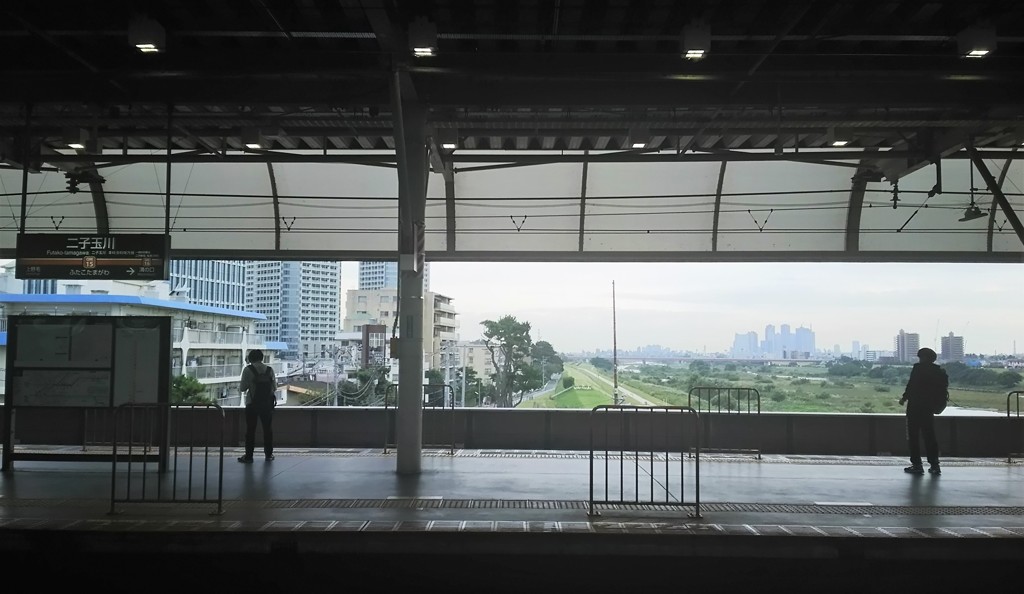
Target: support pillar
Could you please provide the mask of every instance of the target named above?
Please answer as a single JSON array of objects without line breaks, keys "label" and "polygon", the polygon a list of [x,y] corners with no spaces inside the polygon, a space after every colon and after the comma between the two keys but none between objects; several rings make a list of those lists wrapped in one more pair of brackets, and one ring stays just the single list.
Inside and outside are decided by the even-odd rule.
[{"label": "support pillar", "polygon": [[421,470],[422,450],[423,362],[424,343],[423,328],[423,280],[426,184],[427,177],[426,124],[425,110],[417,103],[403,97],[400,74],[396,72],[392,85],[395,119],[396,154],[398,158],[399,192],[398,250],[399,254],[399,334],[398,347],[399,371],[396,441],[397,473],[404,475],[419,474]]}]

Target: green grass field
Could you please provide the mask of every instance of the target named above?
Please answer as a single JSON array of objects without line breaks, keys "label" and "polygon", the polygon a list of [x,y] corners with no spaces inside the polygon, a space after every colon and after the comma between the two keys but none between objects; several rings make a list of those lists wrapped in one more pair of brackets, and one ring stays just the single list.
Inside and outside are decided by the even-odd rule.
[{"label": "green grass field", "polygon": [[[824,368],[802,366],[793,368],[781,367],[769,373],[734,371],[714,371],[709,378],[723,385],[755,388],[760,395],[761,410],[767,412],[902,413],[906,409],[898,403],[904,386],[886,384],[882,381],[862,377],[848,378],[833,378],[828,376]],[[665,384],[660,385],[638,381],[635,373],[619,370],[618,379],[619,387],[625,387],[656,404],[683,406],[690,404],[688,391]],[[1005,413],[1007,405],[1007,392],[995,392],[950,388],[951,406]],[[596,386],[605,385],[593,378],[596,374],[610,379],[610,375],[587,364],[577,365],[566,365],[566,372]],[[685,375],[689,372],[685,368],[671,371],[668,375]]]},{"label": "green grass field", "polygon": [[585,374],[582,370],[566,367],[562,377],[573,377],[577,385],[568,390],[563,390],[560,383],[559,389],[549,394],[540,396],[531,400],[527,400],[520,404],[518,408],[557,408],[580,409],[591,409],[595,406],[612,403],[611,389],[606,387],[604,383],[593,379]]}]

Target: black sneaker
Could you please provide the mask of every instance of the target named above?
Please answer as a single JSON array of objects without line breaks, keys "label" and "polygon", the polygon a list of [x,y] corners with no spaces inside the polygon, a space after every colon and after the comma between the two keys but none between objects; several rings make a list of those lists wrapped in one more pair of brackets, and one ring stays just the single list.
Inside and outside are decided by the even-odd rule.
[{"label": "black sneaker", "polygon": [[266,461],[271,461],[275,459],[275,457],[273,454],[269,454],[265,456]]},{"label": "black sneaker", "polygon": [[238,462],[246,464],[250,464],[253,463],[253,458],[250,456],[242,456],[238,458],[237,457]]},{"label": "black sneaker", "polygon": [[928,470],[929,474],[934,475],[941,475],[941,471],[939,466],[931,466]]},{"label": "black sneaker", "polygon": [[904,472],[911,474],[918,475],[923,475],[925,471],[924,470],[923,466],[917,465],[912,465],[904,468]]}]

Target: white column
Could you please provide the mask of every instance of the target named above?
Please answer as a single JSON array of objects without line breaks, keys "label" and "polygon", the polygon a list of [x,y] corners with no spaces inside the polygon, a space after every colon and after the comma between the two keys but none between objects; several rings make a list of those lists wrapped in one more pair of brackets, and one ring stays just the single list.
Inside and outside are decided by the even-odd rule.
[{"label": "white column", "polygon": [[396,450],[397,474],[420,474],[422,465],[423,323],[423,251],[427,175],[425,113],[421,106],[402,98],[401,75],[396,71],[392,80],[393,105],[395,112],[395,125],[396,155],[398,159],[399,212],[398,231],[399,281],[399,357],[400,361],[396,431]]}]

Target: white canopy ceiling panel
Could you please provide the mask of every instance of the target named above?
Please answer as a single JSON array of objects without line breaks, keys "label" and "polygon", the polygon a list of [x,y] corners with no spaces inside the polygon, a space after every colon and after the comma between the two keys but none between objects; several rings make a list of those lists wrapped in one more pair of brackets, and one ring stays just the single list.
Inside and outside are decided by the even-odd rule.
[{"label": "white canopy ceiling panel", "polygon": [[719,163],[591,163],[588,169],[584,245],[586,252],[615,251],[710,251],[714,204],[720,168]]},{"label": "white canopy ceiling panel", "polygon": [[[266,165],[253,163],[212,164],[174,163],[171,168],[171,184],[169,218],[172,250],[177,249],[223,251],[253,249],[274,249],[274,214]],[[111,233],[165,233],[166,164],[138,163],[102,169]]]},{"label": "white canopy ceiling panel", "polygon": [[[579,207],[582,183],[582,163],[559,163],[477,171],[462,170],[455,175],[457,250],[492,252],[523,251],[578,251]],[[428,236],[432,229],[437,230],[438,218],[428,218]],[[438,208],[432,205],[427,215],[438,215]]]},{"label": "white canopy ceiling panel", "polygon": [[[941,163],[941,193],[929,194],[936,186],[938,179],[935,165],[928,166],[900,179],[898,185],[896,208],[893,208],[893,185],[885,182],[869,184],[861,219],[860,251],[942,251],[983,252],[987,250],[988,216],[968,221],[960,221],[971,204],[971,161],[948,159]],[[993,196],[986,188],[984,180],[975,170],[974,177],[974,203],[985,211],[992,205]],[[1008,225],[1004,232],[1014,235]]]},{"label": "white canopy ceiling panel", "polygon": [[[1002,185],[1002,191],[1011,205],[1018,218],[1024,218],[1024,163],[1016,160],[1011,162]],[[1002,210],[996,206],[993,221],[994,229],[992,245],[993,251],[1003,252],[1023,253],[1024,249],[1021,239],[1017,237]],[[994,162],[990,160],[985,160],[994,177],[998,180],[1002,170],[1006,165],[1005,161]],[[985,211],[985,204],[981,207]]]},{"label": "white canopy ceiling panel", "polygon": [[[96,233],[96,221],[92,198],[87,185],[82,185],[76,193],[69,192],[67,182],[61,172],[45,171],[28,175],[26,202],[25,232],[30,233]],[[0,207],[2,211],[2,222],[0,226],[0,248],[14,250],[17,244],[17,236],[20,228],[22,199],[22,171],[15,169],[0,169]]]},{"label": "white canopy ceiling panel", "polygon": [[449,250],[449,244],[447,235],[448,223],[448,215],[445,180],[443,174],[431,172],[427,180],[425,211],[425,249],[429,252],[441,252]]},{"label": "white canopy ceiling panel", "polygon": [[273,165],[280,205],[282,250],[398,250],[398,174],[395,168],[340,163],[327,164],[278,163]]},{"label": "white canopy ceiling panel", "polygon": [[717,251],[773,252],[802,251],[844,251],[845,229],[854,167],[790,162],[733,162],[728,164],[723,185],[717,239]]}]

